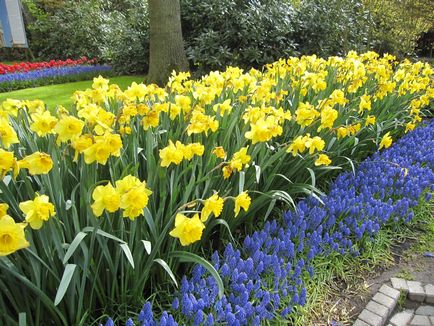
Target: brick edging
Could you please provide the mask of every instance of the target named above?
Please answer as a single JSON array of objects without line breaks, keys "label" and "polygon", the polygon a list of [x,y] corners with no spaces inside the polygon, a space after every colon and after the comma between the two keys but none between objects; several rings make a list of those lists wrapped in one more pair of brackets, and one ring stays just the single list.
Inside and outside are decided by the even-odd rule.
[{"label": "brick edging", "polygon": [[[391,286],[383,284],[374,296],[368,303],[363,311],[359,315],[353,326],[383,326],[388,321],[390,316],[394,310],[400,296],[401,291],[411,300],[416,301],[421,303],[425,302],[430,304],[434,304],[434,285],[430,284],[422,285],[422,282],[409,281],[399,278],[391,278]],[[394,326],[403,325],[399,323],[394,324],[392,319],[389,324]],[[413,316],[409,316],[410,319]]]}]

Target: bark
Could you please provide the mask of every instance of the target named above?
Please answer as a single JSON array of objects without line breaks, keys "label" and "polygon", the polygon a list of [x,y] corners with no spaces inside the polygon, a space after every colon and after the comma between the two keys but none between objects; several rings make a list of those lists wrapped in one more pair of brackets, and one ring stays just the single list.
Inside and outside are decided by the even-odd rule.
[{"label": "bark", "polygon": [[180,4],[180,0],[148,0],[150,27],[150,47],[149,70],[147,78],[147,82],[152,82],[160,85],[164,85],[173,70],[180,71],[189,71],[189,66],[184,47],[181,25]]}]

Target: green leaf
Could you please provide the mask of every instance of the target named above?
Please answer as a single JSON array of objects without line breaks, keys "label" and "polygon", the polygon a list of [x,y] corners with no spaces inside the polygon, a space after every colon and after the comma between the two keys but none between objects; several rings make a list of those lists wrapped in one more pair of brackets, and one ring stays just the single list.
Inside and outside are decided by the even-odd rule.
[{"label": "green leaf", "polygon": [[175,251],[170,253],[169,254],[170,257],[177,257],[182,262],[190,262],[199,264],[206,268],[215,279],[217,283],[218,287],[218,292],[219,298],[222,298],[224,294],[224,285],[222,280],[220,276],[217,271],[211,263],[205,259],[193,253],[184,251]]},{"label": "green leaf", "polygon": [[79,232],[69,246],[69,247],[65,255],[63,260],[63,264],[66,264],[69,259],[74,253],[81,242],[87,235],[87,233],[83,232]]},{"label": "green leaf", "polygon": [[270,203],[265,214],[264,219],[265,220],[267,220],[268,217],[272,211],[276,203],[276,199],[274,197],[270,202]]},{"label": "green leaf", "polygon": [[163,260],[159,258],[155,259],[154,260],[154,261],[162,266],[169,275],[177,288],[178,288],[178,284],[176,280],[175,276],[173,272],[167,263]]},{"label": "green leaf", "polygon": [[230,239],[233,242],[235,242],[235,240],[231,231],[231,229],[229,225],[225,220],[220,218],[215,218],[217,219],[212,219],[207,226],[205,230],[205,232],[203,236],[205,239],[208,238],[208,235],[215,226],[222,225],[227,229]]},{"label": "green leaf", "polygon": [[19,324],[17,325],[22,326],[27,326],[26,315],[26,313],[22,312],[20,313],[19,314]]},{"label": "green leaf", "polygon": [[345,156],[340,156],[343,158],[347,160],[351,166],[353,174],[354,176],[355,174],[355,167],[353,161],[349,158]]},{"label": "green leaf", "polygon": [[134,264],[134,260],[131,253],[130,249],[126,243],[121,243],[120,246],[124,252],[127,258],[133,269],[135,268]]},{"label": "green leaf", "polygon": [[55,316],[58,324],[60,321],[64,325],[68,325],[64,315],[62,313],[53,303],[53,301],[38,287],[27,278],[19,273],[13,265],[11,267],[7,262],[4,264],[0,264],[0,268],[3,269],[3,272],[6,276],[7,272],[17,279],[23,284],[30,290],[34,292],[41,300],[44,304],[46,308],[52,312],[51,316]]},{"label": "green leaf", "polygon": [[242,193],[244,191],[245,177],[245,172],[243,171],[242,170],[239,174],[239,193]]},{"label": "green leaf", "polygon": [[258,165],[254,164],[255,170],[256,182],[259,183],[261,174],[261,167]]},{"label": "green leaf", "polygon": [[[113,240],[117,241],[121,243],[125,243],[125,241],[113,235],[99,229],[95,232],[98,234],[102,236],[110,239]],[[92,232],[94,231],[94,227],[85,227],[82,232]]]},{"label": "green leaf", "polygon": [[78,266],[74,264],[67,264],[64,271],[60,284],[55,297],[54,304],[56,306],[60,303],[64,296],[68,288],[73,276],[75,269]]},{"label": "green leaf", "polygon": [[311,183],[312,187],[316,187],[316,178],[315,173],[311,168],[307,167],[308,172],[309,171],[311,178]]},{"label": "green leaf", "polygon": [[151,253],[152,248],[151,243],[150,241],[142,240],[141,240],[145,248],[145,250],[149,256],[150,252]]},{"label": "green leaf", "polygon": [[152,235],[153,239],[155,240],[158,238],[155,223],[151,213],[148,207],[145,207],[144,212],[144,217],[147,224],[148,225]]}]

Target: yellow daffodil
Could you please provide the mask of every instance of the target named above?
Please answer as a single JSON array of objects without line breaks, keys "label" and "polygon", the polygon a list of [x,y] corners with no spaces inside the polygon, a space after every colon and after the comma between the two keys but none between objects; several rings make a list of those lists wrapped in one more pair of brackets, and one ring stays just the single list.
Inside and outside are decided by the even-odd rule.
[{"label": "yellow daffodil", "polygon": [[3,216],[7,215],[7,211],[9,207],[9,205],[5,203],[0,203],[0,220]]},{"label": "yellow daffodil", "polygon": [[233,168],[229,165],[225,165],[222,169],[222,171],[224,179],[228,179],[232,174],[233,172]]},{"label": "yellow daffodil", "polygon": [[332,107],[333,106],[337,104],[338,104],[342,106],[348,103],[348,99],[345,98],[345,92],[339,89],[335,89],[329,97]]},{"label": "yellow daffodil", "polygon": [[219,109],[220,115],[220,116],[224,116],[226,111],[227,112],[230,113],[232,109],[231,102],[231,101],[229,98],[222,103],[215,104],[213,107],[213,110],[216,112],[218,112]]},{"label": "yellow daffodil", "polygon": [[92,88],[101,90],[106,91],[109,89],[109,80],[104,78],[100,75],[97,77],[93,78],[93,81]]},{"label": "yellow daffodil", "polygon": [[202,144],[198,143],[194,143],[186,145],[185,145],[183,149],[183,155],[185,159],[190,160],[192,159],[194,155],[201,156],[203,155],[204,151],[204,147]]},{"label": "yellow daffodil", "polygon": [[139,100],[143,100],[145,96],[148,92],[147,86],[142,83],[138,84],[134,81],[127,89],[124,93],[126,97],[133,101]]},{"label": "yellow daffodil", "polygon": [[321,124],[317,131],[319,131],[323,129],[329,129],[333,128],[334,121],[338,118],[338,111],[334,109],[327,107],[322,110],[321,111],[320,116],[321,114]]},{"label": "yellow daffodil", "polygon": [[101,216],[104,210],[106,210],[111,213],[112,213],[118,210],[120,206],[120,194],[114,188],[111,183],[106,184],[108,185],[102,186],[97,186],[94,190],[92,194],[92,199],[93,197],[94,202],[91,206],[93,212],[96,217]]},{"label": "yellow daffodil", "polygon": [[47,110],[46,109],[44,102],[41,100],[37,99],[35,100],[25,100],[23,104],[23,107],[26,107],[28,112],[31,114],[36,113],[41,113]]},{"label": "yellow daffodil", "polygon": [[274,116],[269,116],[266,118],[259,118],[256,122],[251,124],[251,130],[245,133],[245,137],[252,140],[252,144],[256,144],[258,142],[264,142],[268,141],[274,137],[281,135],[283,131],[283,129],[279,124],[277,120]]},{"label": "yellow daffodil", "polygon": [[20,202],[19,207],[26,216],[25,220],[29,223],[32,229],[40,229],[45,221],[54,216],[55,212],[53,204],[49,202],[49,197],[45,195],[37,195],[34,200],[30,200],[25,202]]},{"label": "yellow daffodil", "polygon": [[242,147],[239,151],[235,152],[230,162],[229,163],[232,170],[242,171],[243,165],[247,165],[250,161],[251,160],[251,156],[247,154],[248,146],[246,147]]},{"label": "yellow daffodil", "polygon": [[296,116],[296,121],[300,126],[305,127],[310,125],[320,114],[311,104],[301,102],[299,106],[295,112]]},{"label": "yellow daffodil", "polygon": [[18,161],[18,167],[21,169],[28,169],[29,173],[32,175],[46,174],[51,170],[53,166],[53,162],[50,156],[46,153],[42,153],[38,151],[34,153],[23,158],[22,160]]},{"label": "yellow daffodil", "polygon": [[143,129],[146,131],[147,130],[151,127],[157,127],[159,123],[159,115],[160,113],[156,110],[152,110],[147,113],[144,116],[141,122],[142,122]]},{"label": "yellow daffodil", "polygon": [[359,114],[362,114],[364,110],[370,111],[371,109],[371,99],[370,95],[366,94],[365,94],[360,97],[359,112]]},{"label": "yellow daffodil", "polygon": [[286,151],[289,153],[292,153],[293,156],[296,156],[298,152],[300,154],[304,152],[306,148],[306,142],[310,139],[309,135],[306,136],[300,136],[296,137],[288,147]]},{"label": "yellow daffodil", "polygon": [[391,146],[392,142],[393,141],[391,135],[390,137],[390,132],[387,132],[382,138],[381,143],[380,141],[379,149],[381,150],[383,148],[389,148]]},{"label": "yellow daffodil", "polygon": [[129,175],[120,180],[116,181],[116,190],[120,195],[120,202],[119,206],[123,211],[123,217],[127,217],[132,220],[141,215],[143,215],[143,210],[148,205],[149,197],[153,192],[146,187],[146,182],[140,180],[133,176]]},{"label": "yellow daffodil", "polygon": [[204,206],[201,212],[201,221],[206,222],[210,214],[213,213],[215,217],[221,216],[220,215],[223,209],[224,202],[223,198],[219,197],[217,193],[216,193],[204,201]]},{"label": "yellow daffodil", "polygon": [[72,147],[75,151],[74,157],[74,161],[77,161],[78,157],[79,154],[84,152],[87,149],[93,144],[93,139],[92,135],[86,134],[87,135],[82,135],[74,139],[71,144]]},{"label": "yellow daffodil", "polygon": [[351,134],[350,133],[349,129],[346,127],[339,127],[337,130],[337,138],[339,139],[347,137],[347,136]]},{"label": "yellow daffodil", "polygon": [[4,148],[9,148],[12,144],[19,143],[19,141],[17,135],[15,131],[9,123],[7,119],[8,118],[4,118],[0,117],[0,145]]},{"label": "yellow daffodil", "polygon": [[83,151],[86,164],[90,164],[96,161],[100,164],[105,165],[107,161],[110,156],[120,157],[120,150],[122,147],[122,141],[119,134],[106,133],[103,135],[94,137],[94,143]]},{"label": "yellow daffodil", "polygon": [[0,256],[6,256],[15,252],[18,250],[28,247],[30,245],[25,237],[24,228],[26,227],[26,223],[16,223],[11,216],[5,215],[0,220]]},{"label": "yellow daffodil", "polygon": [[14,156],[14,153],[6,151],[0,148],[0,179],[2,179],[7,172],[13,168],[16,163],[16,160]]},{"label": "yellow daffodil", "polygon": [[305,143],[306,148],[309,148],[309,154],[313,154],[315,151],[319,151],[323,150],[325,146],[325,142],[320,137],[316,136],[315,137],[307,139]]},{"label": "yellow daffodil", "polygon": [[317,166],[326,165],[326,166],[330,165],[332,161],[330,159],[326,154],[319,154],[319,156],[316,160],[314,164]]},{"label": "yellow daffodil", "polygon": [[368,115],[365,122],[365,126],[374,125],[376,122],[376,117],[372,115]]},{"label": "yellow daffodil", "polygon": [[190,137],[191,134],[199,133],[203,133],[203,132],[207,135],[209,130],[213,131],[214,132],[218,129],[219,123],[214,117],[208,116],[196,109],[192,112],[192,117],[191,117],[189,125],[187,127],[187,133]]},{"label": "yellow daffodil", "polygon": [[44,111],[46,112],[39,113],[35,113],[31,115],[32,123],[30,126],[31,130],[37,133],[37,135],[41,137],[46,135],[49,134],[54,133],[54,129],[56,125],[58,119],[51,115],[49,111]]},{"label": "yellow daffodil", "polygon": [[405,132],[406,134],[409,130],[410,131],[414,130],[415,126],[416,126],[415,123],[409,122],[406,125]]},{"label": "yellow daffodil", "polygon": [[236,197],[235,198],[235,207],[234,209],[235,217],[238,216],[239,212],[242,207],[244,211],[247,211],[249,208],[251,203],[251,199],[247,192],[245,191],[241,193]]},{"label": "yellow daffodil", "polygon": [[224,159],[226,158],[226,153],[223,147],[221,146],[217,146],[219,147],[215,147],[212,152],[215,156],[219,158]]},{"label": "yellow daffodil", "polygon": [[65,116],[58,121],[54,130],[58,136],[57,141],[58,143],[65,142],[72,140],[80,136],[82,132],[85,122],[72,116]]},{"label": "yellow daffodil", "polygon": [[190,112],[192,102],[190,97],[182,95],[176,95],[175,98],[175,102],[178,106],[182,108],[183,111],[187,113]]},{"label": "yellow daffodil", "polygon": [[6,118],[9,116],[17,117],[18,115],[18,110],[22,108],[23,105],[22,101],[8,98],[2,104],[2,106],[0,112],[0,116],[2,116]]},{"label": "yellow daffodil", "polygon": [[175,227],[169,234],[173,237],[178,238],[180,241],[182,246],[186,246],[191,244],[201,239],[203,230],[206,227],[200,219],[198,214],[195,214],[191,219],[182,214],[178,213],[175,219]]},{"label": "yellow daffodil", "polygon": [[159,151],[159,155],[162,161],[161,161],[160,165],[163,167],[167,167],[171,164],[179,165],[182,161],[184,157],[184,145],[183,145],[178,141],[176,142],[176,146],[170,139],[169,141],[169,145]]}]

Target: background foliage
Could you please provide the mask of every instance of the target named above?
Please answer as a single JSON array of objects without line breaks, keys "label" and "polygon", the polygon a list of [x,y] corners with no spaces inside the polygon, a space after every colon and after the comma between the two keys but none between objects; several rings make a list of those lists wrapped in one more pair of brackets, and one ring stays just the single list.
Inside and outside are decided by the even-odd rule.
[{"label": "background foliage", "polygon": [[295,11],[290,3],[276,0],[254,1],[223,0],[218,2],[211,0],[183,0],[182,5],[182,13],[184,36],[187,46],[187,52],[190,59],[194,64],[196,68],[207,71],[221,68],[227,65],[234,65],[244,67],[257,67],[281,57],[286,57],[297,54],[296,45],[294,41],[294,27]]},{"label": "background foliage", "polygon": [[344,54],[351,50],[363,51],[372,44],[370,33],[373,28],[373,21],[368,12],[361,2],[357,0],[308,0],[301,1],[297,8],[297,13],[293,23],[295,32],[294,39],[298,46],[299,51],[304,54],[319,54],[323,56],[338,55]]},{"label": "background foliage", "polygon": [[406,55],[413,54],[418,40],[422,34],[430,30],[434,30],[434,2],[427,0],[382,1],[380,0],[362,0],[363,3],[369,11],[375,23],[375,28],[371,31],[374,44],[377,50],[383,52],[391,52],[402,56]]},{"label": "background foliage", "polygon": [[[405,1],[389,0],[385,1],[373,0],[306,0],[302,1],[252,0],[247,1],[231,0],[214,1],[210,0],[181,0],[183,33],[191,67],[201,73],[224,68],[228,65],[244,67],[258,67],[282,57],[300,54],[316,54],[322,56],[341,55],[353,50],[362,52],[370,48],[381,53],[388,52],[399,56],[412,55],[418,40],[423,33],[433,29],[434,5],[429,0]],[[83,0],[79,2],[68,0],[24,0],[31,48],[36,57],[45,59],[87,56],[95,56],[113,65],[118,72],[146,72],[148,68],[149,41],[147,1],[127,0],[113,2],[105,0]]]}]

